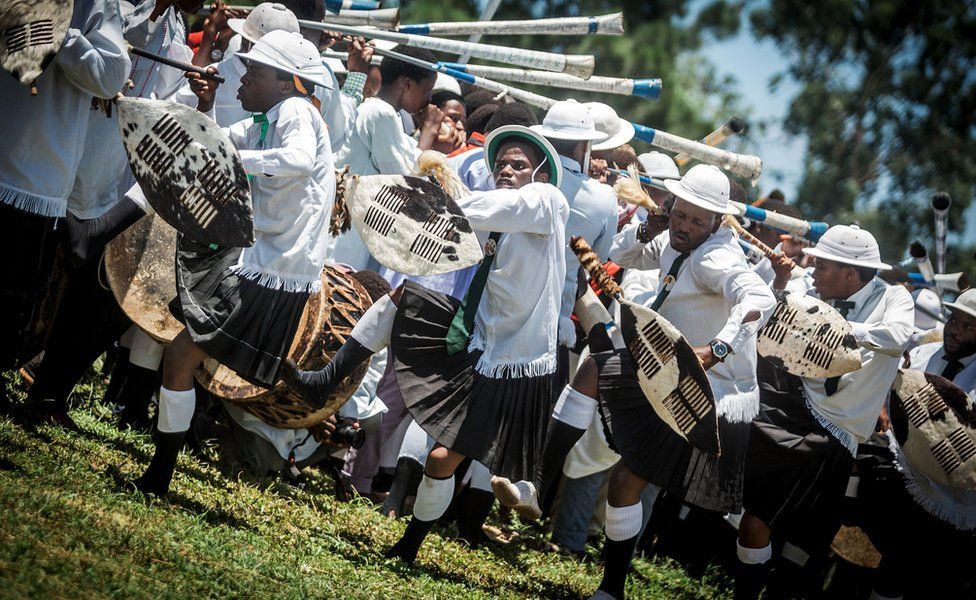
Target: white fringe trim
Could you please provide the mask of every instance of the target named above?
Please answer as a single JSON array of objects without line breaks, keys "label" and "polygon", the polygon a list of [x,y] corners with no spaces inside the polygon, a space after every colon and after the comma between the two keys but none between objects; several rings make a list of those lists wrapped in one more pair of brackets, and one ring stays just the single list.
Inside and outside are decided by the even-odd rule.
[{"label": "white fringe trim", "polygon": [[750,422],[758,415],[760,406],[758,389],[748,392],[742,392],[726,395],[716,401],[716,415],[731,423],[743,423]]},{"label": "white fringe trim", "polygon": [[921,508],[933,516],[962,530],[976,530],[976,492],[943,486],[931,481],[921,473],[915,473],[902,452],[890,428],[886,433],[890,444],[890,448],[896,459],[895,466],[904,478],[907,491]]},{"label": "white fringe trim", "polygon": [[17,209],[28,213],[46,217],[56,217],[60,218],[66,216],[67,198],[58,198],[38,195],[4,184],[0,183],[0,203],[10,205]]},{"label": "white fringe trim", "polygon": [[273,272],[266,271],[256,266],[238,263],[230,269],[239,276],[266,288],[291,292],[319,293],[322,289],[321,278],[317,276],[313,281],[291,277],[286,277]]},{"label": "white fringe trim", "polygon": [[857,450],[858,444],[853,435],[840,427],[821,414],[810,402],[804,394],[804,401],[806,406],[816,420],[848,450],[852,456],[857,456]]},{"label": "white fringe trim", "polygon": [[486,360],[484,354],[479,360],[475,368],[483,376],[496,379],[512,377],[534,377],[546,375],[555,372],[557,364],[556,353],[552,352],[538,358],[527,362],[505,363],[492,363]]}]

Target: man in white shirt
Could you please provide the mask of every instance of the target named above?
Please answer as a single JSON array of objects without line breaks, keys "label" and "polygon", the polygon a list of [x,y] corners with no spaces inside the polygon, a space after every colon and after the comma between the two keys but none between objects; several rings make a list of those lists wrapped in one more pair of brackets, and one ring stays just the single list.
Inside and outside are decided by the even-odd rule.
[{"label": "man in white shirt", "polygon": [[609,257],[624,268],[659,269],[664,276],[652,308],[676,326],[685,336],[705,368],[715,397],[722,448],[718,459],[692,448],[654,413],[639,386],[628,352],[622,349],[596,353],[582,363],[571,385],[565,388],[553,413],[549,436],[534,484],[497,479],[492,484],[500,501],[529,516],[538,516],[551,494],[552,484],[570,448],[581,436],[599,405],[604,411],[612,442],[621,459],[611,474],[606,516],[605,575],[595,598],[623,598],[624,582],[643,521],[641,493],[649,484],[657,485],[697,506],[716,511],[737,512],[741,505],[741,488],[744,454],[751,420],[758,410],[759,397],[755,374],[756,333],[772,313],[776,302],[770,289],[748,267],[728,228],[720,228],[721,217],[734,211],[729,204],[729,180],[717,167],[701,165],[692,168],[680,181],[668,180],[667,187],[677,198],[669,217],[654,217],[642,225],[625,227],[616,237]]},{"label": "man in white shirt", "polygon": [[[971,568],[971,558],[976,550],[976,491],[933,480],[906,458],[905,448],[897,446],[898,437],[894,434],[904,429],[893,414],[887,436],[878,436],[872,445],[881,449],[866,460],[859,455],[858,472],[861,478],[857,500],[861,505],[862,521],[858,523],[881,554],[881,563],[874,573],[872,599],[880,600],[901,598],[905,594],[915,597],[953,597],[972,596],[976,581]],[[944,377],[968,394],[971,411],[976,409],[976,290],[967,290],[947,306],[951,312],[944,330],[944,342],[923,344],[910,351],[905,367]],[[934,577],[918,577],[919,573],[939,574]]]},{"label": "man in white shirt", "polygon": [[602,261],[606,260],[616,229],[616,196],[611,188],[592,179],[587,175],[592,142],[608,139],[607,133],[597,130],[587,105],[571,100],[555,103],[548,111],[542,123],[531,128],[547,138],[560,154],[563,176],[560,188],[570,204],[570,218],[567,224],[566,271],[561,300],[559,323],[559,342],[565,357],[564,377],[568,379],[568,350],[576,345],[576,329],[571,317],[576,298],[579,265],[567,242],[573,237],[582,237],[588,241]]},{"label": "man in white shirt", "polygon": [[[839,505],[843,499],[858,445],[870,438],[914,328],[914,307],[909,293],[902,286],[889,286],[876,277],[877,271],[892,268],[881,261],[878,245],[873,235],[855,226],[840,225],[829,228],[815,248],[805,248],[803,252],[815,258],[814,286],[820,298],[831,303],[850,322],[853,335],[860,348],[863,368],[842,376],[825,379],[793,378],[791,389],[782,393],[763,388],[763,407],[755,421],[749,442],[744,507],[737,546],[736,597],[755,598],[761,592],[772,553],[769,542],[772,530],[791,532],[769,582],[769,595],[796,593],[811,585],[810,576],[816,563],[824,558],[840,524]],[[782,260],[776,262],[777,286],[781,286],[789,268]]]},{"label": "man in white shirt", "polygon": [[54,232],[57,221],[64,218],[85,142],[93,97],[111,98],[124,87],[131,65],[122,35],[122,24],[117,1],[79,0],[74,3],[69,29],[55,59],[36,80],[37,95],[31,95],[29,88],[7,73],[0,77],[0,95],[4,100],[4,117],[0,130],[0,253],[10,258],[0,291],[0,368],[6,369],[32,357],[23,356],[35,307],[43,296],[51,273],[56,238]]},{"label": "man in white shirt", "polygon": [[[25,409],[33,420],[44,419],[70,425],[71,420],[67,413],[67,397],[87,369],[129,326],[129,320],[120,309],[111,291],[103,285],[99,259],[106,244],[145,214],[142,208],[122,195],[134,182],[120,134],[116,110],[109,118],[101,109],[89,112],[88,130],[81,161],[67,205],[67,217],[63,225],[67,282]],[[149,19],[156,6],[152,0],[137,2],[120,2],[124,38],[128,43],[187,63],[192,52],[186,45],[183,18],[176,6],[168,7],[156,21]],[[122,90],[127,96],[165,99],[175,91],[182,79],[182,71],[133,55],[130,78],[135,86]]]}]

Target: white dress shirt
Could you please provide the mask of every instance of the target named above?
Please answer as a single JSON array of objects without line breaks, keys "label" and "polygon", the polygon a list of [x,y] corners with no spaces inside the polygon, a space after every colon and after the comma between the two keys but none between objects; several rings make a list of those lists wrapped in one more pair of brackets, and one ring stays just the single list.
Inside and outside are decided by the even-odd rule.
[{"label": "white dress shirt", "polygon": [[37,79],[38,94],[32,97],[29,88],[7,74],[0,78],[0,96],[3,100],[3,119],[0,125],[0,201],[24,212],[47,217],[62,217],[66,215],[67,199],[73,186],[85,144],[93,97],[110,98],[123,89],[131,67],[122,34],[122,24],[117,0],[75,0],[68,32],[56,58]]},{"label": "white dress shirt", "polygon": [[[717,339],[729,345],[733,353],[706,372],[716,400],[717,414],[731,422],[749,422],[759,413],[759,393],[756,375],[756,333],[772,314],[776,303],[773,292],[750,268],[741,249],[728,228],[721,228],[691,253],[681,266],[669,295],[657,312],[679,329],[692,346],[704,346]],[[637,225],[627,225],[615,238],[609,258],[624,268],[659,269],[663,280],[680,254],[671,246],[669,231],[663,232],[648,244],[642,244],[636,238]],[[753,310],[761,314],[757,320],[743,324],[744,317]]]},{"label": "white dress shirt", "polygon": [[476,316],[470,349],[485,351],[475,368],[484,376],[498,378],[508,376],[521,377],[546,375],[555,371],[559,300],[565,269],[565,227],[570,207],[561,192],[550,184],[532,183],[519,189],[504,189],[474,193],[459,199],[458,204],[483,243],[491,231],[501,234]]},{"label": "white dress shirt", "polygon": [[808,406],[816,419],[855,455],[858,443],[866,441],[874,432],[876,423],[895,377],[902,356],[914,330],[914,303],[908,291],[903,286],[889,286],[876,277],[846,300],[856,303],[847,315],[862,358],[862,369],[840,376],[837,391],[832,395],[827,395],[824,379],[803,378],[803,388]]},{"label": "white dress shirt", "polygon": [[[910,368],[937,375],[941,375],[948,364],[945,355],[943,342],[937,342],[920,345],[909,352]],[[976,353],[960,359],[963,366],[962,370],[951,380],[976,401]]]},{"label": "white dress shirt", "polygon": [[415,142],[404,132],[403,125],[398,112],[386,101],[375,97],[368,98],[360,105],[354,126],[341,150],[336,154],[336,163],[340,169],[348,165],[351,173],[361,175],[387,174],[392,175],[408,175],[414,170],[420,153]]},{"label": "white dress shirt", "polygon": [[[98,109],[88,112],[88,132],[76,179],[67,203],[67,210],[80,219],[91,219],[99,217],[116,204],[121,195],[135,183],[120,133],[117,110],[112,111],[111,118]],[[192,58],[192,50],[185,44],[186,34],[183,20],[176,8],[172,7],[154,22],[148,20],[156,2],[145,0],[140,3],[120,2],[124,39],[134,47],[141,48],[188,64]],[[133,66],[128,79],[133,82],[133,87],[121,90],[128,97],[167,99],[184,83],[183,71],[134,55],[130,57]],[[196,96],[190,106],[196,107]]]},{"label": "white dress shirt", "polygon": [[607,261],[617,224],[617,200],[612,188],[593,179],[584,174],[579,163],[570,158],[559,156],[563,170],[560,188],[570,204],[570,214],[566,231],[566,269],[561,299],[559,330],[559,344],[573,346],[576,341],[576,329],[571,317],[576,299],[578,279],[579,262],[569,245],[570,237],[577,236],[585,239],[603,262]]},{"label": "white dress shirt", "polygon": [[254,245],[244,249],[236,270],[242,276],[263,285],[288,291],[319,291],[329,237],[328,230],[335,194],[335,176],[328,130],[317,109],[305,98],[292,97],[280,102],[267,112],[268,127],[264,143],[259,143],[261,125],[248,118],[225,130],[240,153],[245,172],[253,176],[251,187],[255,241]]}]

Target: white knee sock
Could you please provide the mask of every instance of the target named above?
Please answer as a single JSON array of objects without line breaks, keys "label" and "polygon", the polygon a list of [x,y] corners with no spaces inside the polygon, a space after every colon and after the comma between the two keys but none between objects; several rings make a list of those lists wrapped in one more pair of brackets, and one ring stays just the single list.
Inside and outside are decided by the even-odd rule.
[{"label": "white knee sock", "polygon": [[737,539],[736,544],[736,551],[739,561],[746,565],[763,564],[770,560],[772,554],[771,543],[761,548],[750,548],[742,546]]},{"label": "white knee sock", "polygon": [[623,541],[637,536],[642,526],[642,515],[643,513],[641,501],[635,504],[622,507],[614,507],[607,503],[606,508],[605,529],[607,537],[611,540],[616,541]]},{"label": "white knee sock", "polygon": [[396,314],[397,306],[388,295],[384,295],[371,306],[353,328],[351,336],[366,348],[376,352],[388,346],[390,341],[394,318]]},{"label": "white knee sock", "polygon": [[165,433],[175,433],[187,431],[190,426],[195,407],[195,393],[193,389],[182,391],[176,391],[161,387],[159,396],[158,427],[159,431]]},{"label": "white knee sock", "polygon": [[441,517],[447,509],[452,499],[454,490],[454,476],[443,479],[435,479],[430,477],[425,473],[419,486],[413,511],[414,516],[421,521],[433,521]]},{"label": "white knee sock", "polygon": [[132,337],[133,337],[135,331],[140,331],[138,327],[133,325],[119,338],[119,346],[123,348],[131,348]]},{"label": "white knee sock", "polygon": [[136,366],[153,371],[158,370],[163,354],[165,346],[157,342],[151,338],[141,330],[137,330],[131,337],[130,353],[129,362]]},{"label": "white knee sock", "polygon": [[597,401],[567,385],[566,385],[559,398],[552,414],[553,418],[578,429],[587,429],[592,421],[597,408]]}]

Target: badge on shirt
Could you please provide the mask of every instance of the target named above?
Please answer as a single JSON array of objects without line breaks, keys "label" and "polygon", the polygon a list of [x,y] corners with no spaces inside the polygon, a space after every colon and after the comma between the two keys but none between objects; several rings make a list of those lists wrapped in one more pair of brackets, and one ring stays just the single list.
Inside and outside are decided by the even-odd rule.
[{"label": "badge on shirt", "polygon": [[497,244],[496,240],[490,238],[486,243],[484,247],[484,254],[487,256],[492,256],[496,253]]}]

